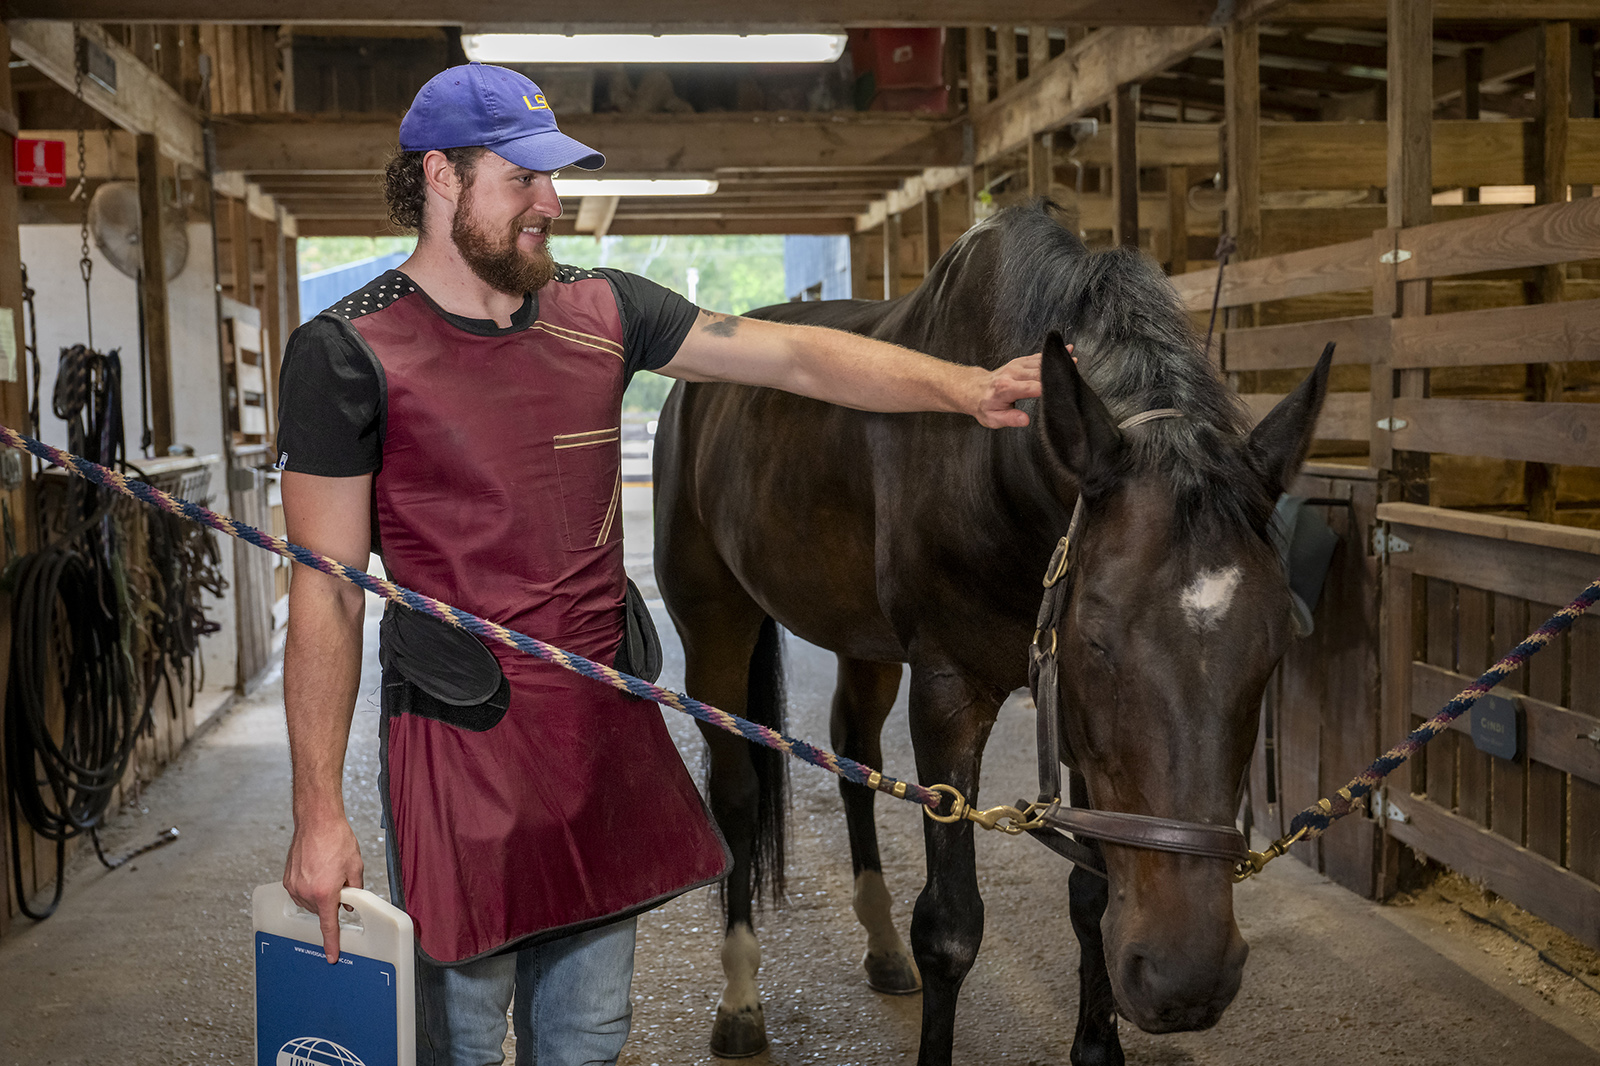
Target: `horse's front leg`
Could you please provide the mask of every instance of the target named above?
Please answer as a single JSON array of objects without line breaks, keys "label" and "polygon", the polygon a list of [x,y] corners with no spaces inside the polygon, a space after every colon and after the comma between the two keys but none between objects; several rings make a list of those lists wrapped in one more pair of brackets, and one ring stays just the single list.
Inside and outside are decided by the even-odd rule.
[{"label": "horse's front leg", "polygon": [[[983,907],[976,876],[972,822],[941,824],[925,818],[924,830],[928,880],[913,909],[912,948],[924,985],[919,1066],[947,1066],[951,1062],[956,1006],[961,986],[976,957],[983,935]],[[911,687],[911,727],[919,778],[925,784],[943,782],[957,788],[970,802],[976,802],[982,752],[1004,694],[981,693],[951,669],[914,666]]]},{"label": "horse's front leg", "polygon": [[[1069,877],[1070,916],[1080,947],[1079,978],[1080,982],[1078,1023],[1070,1056],[1071,1066],[1123,1066],[1124,1056],[1118,1035],[1116,1009],[1105,957],[1101,922],[1109,901],[1109,885],[1105,878],[1081,867],[1074,867]],[[1072,804],[1076,807],[1088,806],[1087,790],[1082,777],[1074,771],[1070,783]],[[1098,853],[1100,848],[1091,841],[1084,840]]]}]

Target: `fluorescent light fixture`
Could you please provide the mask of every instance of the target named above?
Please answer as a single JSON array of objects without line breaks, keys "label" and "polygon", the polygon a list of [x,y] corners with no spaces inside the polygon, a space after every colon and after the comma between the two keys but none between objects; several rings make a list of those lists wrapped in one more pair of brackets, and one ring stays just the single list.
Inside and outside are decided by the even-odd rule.
[{"label": "fluorescent light fixture", "polygon": [[717,180],[697,179],[600,179],[556,177],[554,183],[557,194],[562,197],[615,196],[655,196],[706,195],[716,192],[718,185]]},{"label": "fluorescent light fixture", "polygon": [[699,34],[578,34],[466,33],[460,39],[468,59],[500,63],[831,63],[842,55],[847,39],[843,33]]}]

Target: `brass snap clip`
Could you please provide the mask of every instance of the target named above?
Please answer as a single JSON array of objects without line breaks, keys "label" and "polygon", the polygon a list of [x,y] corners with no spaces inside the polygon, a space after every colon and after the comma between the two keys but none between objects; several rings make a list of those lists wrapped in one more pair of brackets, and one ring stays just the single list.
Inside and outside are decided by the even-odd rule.
[{"label": "brass snap clip", "polygon": [[1248,858],[1236,864],[1232,879],[1234,883],[1240,883],[1260,873],[1269,862],[1286,853],[1290,846],[1302,839],[1306,834],[1309,827],[1303,827],[1292,835],[1275,840],[1264,852],[1248,851]]},{"label": "brass snap clip", "polygon": [[972,807],[956,788],[948,785],[936,784],[930,790],[951,796],[951,807],[948,814],[940,814],[929,808],[923,808],[928,817],[943,824],[953,824],[962,820],[970,821],[984,829],[1001,831],[1009,835],[1019,835],[1027,831],[1043,827],[1044,823],[1039,814],[1045,807],[1037,803],[1028,804],[1026,808],[1004,805],[982,810]]}]

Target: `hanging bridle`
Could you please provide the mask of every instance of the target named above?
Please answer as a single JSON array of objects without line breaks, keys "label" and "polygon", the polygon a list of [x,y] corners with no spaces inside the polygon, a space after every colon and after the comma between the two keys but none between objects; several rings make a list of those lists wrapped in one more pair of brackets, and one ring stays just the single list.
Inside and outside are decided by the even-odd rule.
[{"label": "hanging bridle", "polygon": [[[1155,851],[1222,859],[1234,864],[1235,874],[1251,858],[1245,836],[1235,827],[1062,805],[1060,768],[1058,632],[1069,600],[1072,553],[1083,520],[1084,504],[1080,494],[1067,531],[1054,550],[1043,581],[1045,591],[1031,648],[1034,668],[1029,679],[1037,709],[1037,742],[1040,791],[1036,802],[982,811],[970,809],[953,788],[934,786],[952,795],[952,812],[932,816],[941,821],[969,820],[1012,833],[1025,832],[1069,860],[1104,877],[1105,873],[1099,848],[1064,834]],[[1123,431],[1151,422],[1183,415],[1174,408],[1147,410],[1118,424]]]}]

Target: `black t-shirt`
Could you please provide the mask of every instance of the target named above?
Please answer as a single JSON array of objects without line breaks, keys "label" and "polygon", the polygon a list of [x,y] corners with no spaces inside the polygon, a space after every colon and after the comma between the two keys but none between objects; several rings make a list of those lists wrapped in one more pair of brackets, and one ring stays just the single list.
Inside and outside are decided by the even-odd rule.
[{"label": "black t-shirt", "polygon": [[[384,397],[382,369],[345,316],[326,311],[295,329],[287,342],[280,378],[278,446],[280,469],[333,478],[373,473],[381,467]],[[673,291],[643,277],[612,268],[584,271],[562,266],[552,285],[602,275],[610,284],[619,309],[624,335],[625,381],[639,370],[658,370],[675,356],[698,314],[698,308]],[[511,318],[510,327],[451,314],[429,301],[435,312],[459,329],[479,335],[498,336],[525,330],[538,316],[538,293],[531,293]],[[399,271],[389,271],[358,293],[336,303],[335,308],[358,306],[363,295],[398,288],[415,289],[415,283]]]}]

